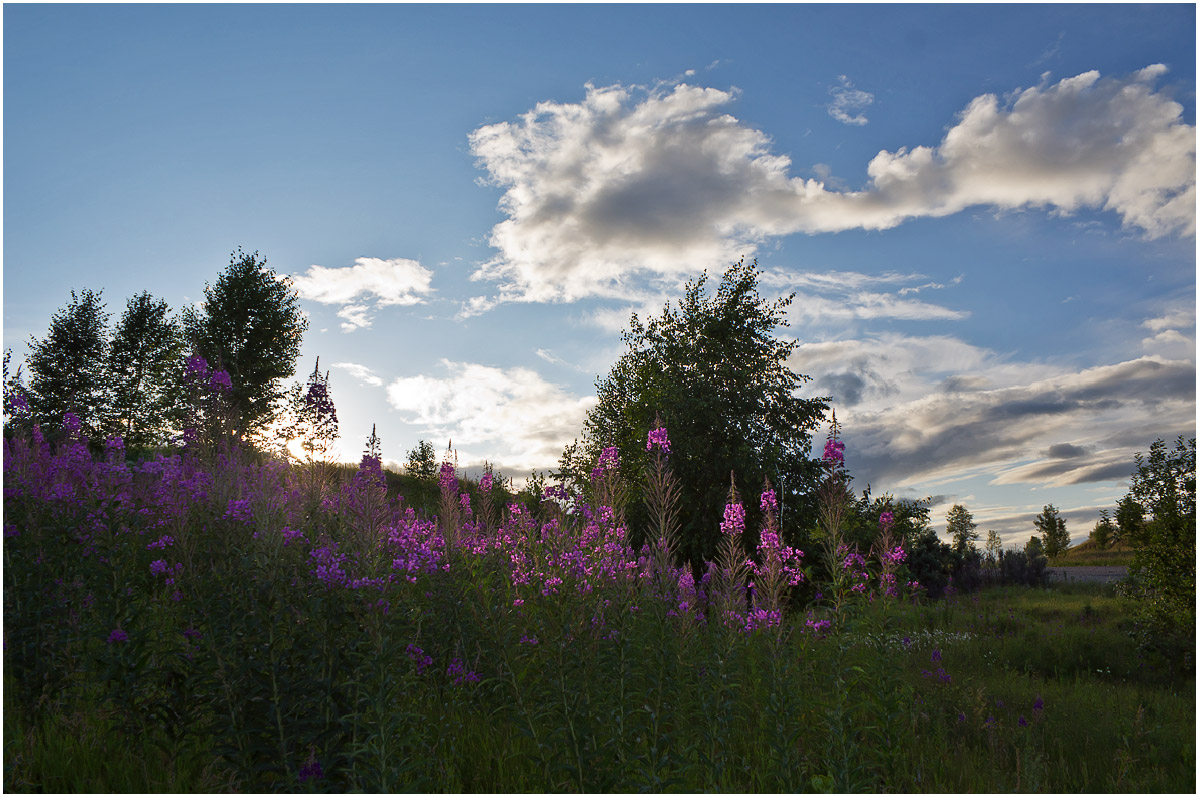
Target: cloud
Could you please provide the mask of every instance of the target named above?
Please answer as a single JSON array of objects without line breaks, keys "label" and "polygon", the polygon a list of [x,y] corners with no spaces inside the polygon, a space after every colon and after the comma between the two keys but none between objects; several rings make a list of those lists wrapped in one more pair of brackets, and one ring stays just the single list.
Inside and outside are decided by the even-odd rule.
[{"label": "cloud", "polygon": [[909,294],[927,290],[945,288],[943,284],[927,283],[913,287],[904,284],[923,281],[927,278],[919,274],[902,274],[890,271],[875,275],[850,271],[792,272],[777,267],[764,274],[759,282],[784,294],[794,291],[797,295],[788,312],[788,321],[794,325],[854,319],[957,320],[968,318],[970,314],[919,299],[906,298]]},{"label": "cloud", "polygon": [[467,461],[474,456],[469,449],[475,446],[485,446],[493,452],[496,463],[521,472],[556,462],[565,446],[577,436],[587,410],[596,402],[593,396],[577,397],[546,381],[533,370],[520,367],[504,369],[478,364],[441,360],[446,376],[421,375],[395,379],[386,388],[390,405],[400,411],[405,422],[425,428],[423,433],[435,439],[452,440]]},{"label": "cloud", "polygon": [[[868,480],[890,485],[929,484],[987,473],[993,484],[1071,485],[1117,478],[1138,450],[1144,450],[1154,438],[1193,435],[1195,415],[1195,361],[1171,361],[1154,358],[1141,358],[1072,372],[1064,369],[1049,377],[1006,386],[927,394],[922,397],[838,413],[845,422],[846,438]],[[1062,456],[1083,451],[1084,455]]]},{"label": "cloud", "polygon": [[838,77],[839,84],[829,89],[829,93],[833,96],[833,100],[827,108],[828,113],[833,119],[848,125],[862,126],[867,124],[868,120],[862,112],[872,104],[874,100],[873,94],[854,88],[852,83],[844,74]]},{"label": "cloud", "polygon": [[292,276],[292,281],[300,297],[325,304],[343,305],[337,314],[343,320],[342,329],[348,332],[359,328],[371,326],[373,313],[379,306],[405,306],[423,303],[422,296],[431,292],[432,272],[415,261],[403,258],[389,259],[362,257],[356,259],[354,266],[333,269],[313,264],[305,273]]},{"label": "cloud", "polygon": [[489,183],[504,190],[499,206],[508,217],[492,228],[488,242],[498,253],[478,268],[472,279],[497,283],[499,296],[478,298],[475,313],[505,301],[571,301],[590,296],[615,298],[753,254],[769,238],[791,234],[891,228],[913,218],[946,216],[976,205],[1001,209],[1042,208],[1065,214],[1088,208],[1118,213],[1124,226],[1151,236],[1195,234],[1195,129],[1182,121],[1182,107],[1153,86],[1166,68],[1153,65],[1124,78],[1101,78],[1096,71],[1018,91],[1004,99],[987,93],[969,103],[938,145],[880,151],[867,165],[868,183],[858,191],[833,188],[833,181],[791,177],[791,158],[773,152],[768,134],[741,123],[728,112],[738,93],[683,84],[655,88],[587,85],[584,99],[576,103],[542,102],[515,121],[482,126],[469,135],[471,150]]},{"label": "cloud", "polygon": [[363,365],[350,362],[341,362],[331,364],[332,368],[343,370],[355,378],[366,384],[378,387],[383,386],[383,380],[371,369]]}]

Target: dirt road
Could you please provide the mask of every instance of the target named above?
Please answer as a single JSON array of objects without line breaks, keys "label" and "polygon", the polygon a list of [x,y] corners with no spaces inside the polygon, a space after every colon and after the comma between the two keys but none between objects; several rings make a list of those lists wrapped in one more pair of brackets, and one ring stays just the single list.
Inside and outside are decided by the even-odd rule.
[{"label": "dirt road", "polygon": [[1051,583],[1074,582],[1115,582],[1126,577],[1128,570],[1128,566],[1080,566],[1078,567],[1051,567],[1047,569]]}]

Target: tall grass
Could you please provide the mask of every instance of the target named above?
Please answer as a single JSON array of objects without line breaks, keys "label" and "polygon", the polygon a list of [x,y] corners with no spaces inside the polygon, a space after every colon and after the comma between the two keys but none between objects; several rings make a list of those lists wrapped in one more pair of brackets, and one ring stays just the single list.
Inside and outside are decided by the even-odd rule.
[{"label": "tall grass", "polygon": [[831,600],[772,616],[757,604],[730,600],[726,575],[695,579],[649,549],[633,552],[614,511],[548,500],[537,517],[515,504],[500,516],[467,497],[452,467],[442,472],[442,517],[427,518],[387,491],[377,462],[366,462],[350,480],[317,484],[311,473],[229,450],[208,463],[185,455],[129,466],[115,449],[94,461],[76,441],[52,450],[36,438],[5,443],[5,788],[25,791],[963,791],[1194,791],[1194,685],[1135,655],[1117,600],[1102,589],[998,590],[929,605],[887,597],[878,566],[833,548],[827,571],[848,575]]}]

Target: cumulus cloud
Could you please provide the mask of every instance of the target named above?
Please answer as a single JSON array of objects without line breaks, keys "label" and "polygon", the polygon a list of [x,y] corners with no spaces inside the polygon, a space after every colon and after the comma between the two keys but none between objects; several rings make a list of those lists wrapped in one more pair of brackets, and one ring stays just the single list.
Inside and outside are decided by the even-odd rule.
[{"label": "cumulus cloud", "polygon": [[334,268],[312,265],[305,273],[292,276],[292,282],[301,298],[332,305],[342,305],[337,314],[343,320],[342,329],[347,332],[371,325],[374,311],[381,306],[404,306],[424,303],[423,296],[431,292],[432,272],[422,266],[416,261],[402,258],[388,259],[363,257],[355,259],[355,266]]},{"label": "cumulus cloud", "polygon": [[791,177],[791,158],[773,152],[768,134],[741,123],[728,112],[738,93],[683,84],[667,87],[587,86],[584,99],[576,103],[542,102],[517,120],[484,126],[470,134],[470,148],[492,184],[505,189],[499,205],[507,217],[491,230],[489,242],[498,252],[472,278],[498,283],[498,297],[479,297],[472,311],[482,311],[501,301],[571,301],[587,296],[620,297],[631,289],[732,262],[774,236],[893,227],[911,218],[945,216],[973,206],[1013,209],[1036,207],[1064,213],[1090,208],[1118,213],[1124,226],[1151,236],[1195,234],[1195,129],[1182,121],[1182,107],[1154,87],[1165,67],[1152,66],[1126,77],[1102,79],[1096,71],[1018,91],[1003,99],[987,93],[969,103],[938,145],[880,151],[867,165],[868,183],[858,191],[831,187],[832,181]]},{"label": "cumulus cloud", "polygon": [[396,379],[387,386],[387,399],[407,423],[423,427],[424,433],[433,438],[451,440],[468,461],[472,456],[471,446],[485,446],[496,453],[493,458],[508,471],[525,472],[532,468],[542,468],[557,461],[563,448],[577,436],[587,411],[595,402],[594,396],[578,397],[545,380],[533,370],[521,367],[505,369],[478,364],[441,360],[446,376],[421,375]]},{"label": "cumulus cloud", "polygon": [[838,77],[838,84],[829,89],[833,99],[827,108],[828,114],[834,119],[844,124],[862,126],[868,123],[868,119],[862,112],[874,102],[874,95],[854,87],[851,81],[844,74]]}]

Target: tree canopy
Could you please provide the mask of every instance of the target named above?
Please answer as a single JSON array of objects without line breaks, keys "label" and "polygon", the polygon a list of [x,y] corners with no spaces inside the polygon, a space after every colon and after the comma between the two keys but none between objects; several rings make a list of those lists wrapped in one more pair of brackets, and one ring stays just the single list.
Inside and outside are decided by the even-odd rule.
[{"label": "tree canopy", "polygon": [[62,424],[65,413],[70,412],[80,419],[82,431],[91,439],[101,439],[109,422],[112,395],[110,375],[105,371],[109,346],[107,326],[109,317],[101,298],[102,291],[84,289],[78,294],[72,290],[70,304],[55,313],[45,339],[30,338],[28,363],[30,380],[28,389],[34,421],[55,429]]},{"label": "tree canopy", "polygon": [[[810,458],[810,435],[823,418],[827,405],[824,399],[798,397],[797,391],[808,379],[788,367],[788,358],[798,343],[774,337],[775,329],[786,326],[785,312],[794,295],[770,302],[758,295],[758,264],[741,261],[725,272],[714,295],[705,293],[707,274],[688,284],[678,306],[666,305],[661,315],[643,323],[635,313],[622,337],[627,349],[606,377],[596,383],[598,400],[585,419],[582,437],[564,451],[559,475],[581,488],[604,448],[616,447],[627,483],[639,483],[648,465],[646,435],[661,420],[672,442],[671,467],[682,487],[679,533],[682,554],[696,565],[714,552],[731,472],[744,495],[757,495],[768,476],[778,494],[784,531],[802,521],[799,498],[811,493],[820,474],[819,462]],[[631,499],[628,510],[636,543],[645,526],[644,507]],[[756,529],[757,500],[745,500],[751,516],[746,528]]]},{"label": "tree canopy", "polygon": [[1070,537],[1066,527],[1066,520],[1059,516],[1059,511],[1054,505],[1050,504],[1044,507],[1042,512],[1034,520],[1034,524],[1041,535],[1045,555],[1052,559],[1065,552],[1070,544]]},{"label": "tree canopy", "polygon": [[214,367],[227,371],[232,381],[232,402],[236,416],[233,432],[240,437],[262,432],[275,416],[284,393],[281,382],[293,375],[307,321],[299,307],[299,298],[288,278],[277,275],[256,252],[248,255],[239,249],[231,255],[229,266],[213,285],[206,284],[203,310],[190,312],[184,317],[187,336],[194,349]]},{"label": "tree canopy", "polygon": [[978,539],[977,525],[974,521],[972,514],[963,505],[955,504],[947,514],[947,532],[952,539],[954,550],[960,553],[975,549],[975,543]]},{"label": "tree canopy", "polygon": [[115,430],[122,435],[128,448],[135,449],[166,443],[179,420],[184,346],[179,322],[171,317],[167,303],[162,300],[155,301],[149,293],[144,291],[128,300],[126,308],[114,331],[108,355],[108,367],[112,388],[112,405]]}]

